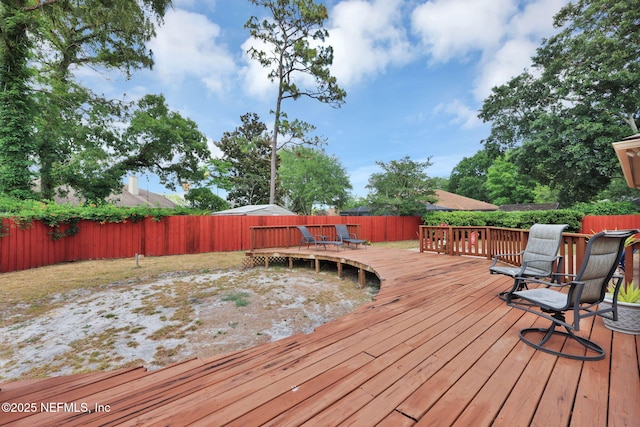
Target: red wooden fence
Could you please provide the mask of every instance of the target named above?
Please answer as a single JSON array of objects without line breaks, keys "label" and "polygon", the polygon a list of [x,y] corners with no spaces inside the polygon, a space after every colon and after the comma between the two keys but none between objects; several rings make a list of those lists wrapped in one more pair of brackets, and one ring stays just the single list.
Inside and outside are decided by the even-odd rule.
[{"label": "red wooden fence", "polygon": [[416,233],[422,221],[420,217],[350,217],[328,216],[170,216],[157,221],[148,218],[140,222],[108,223],[102,224],[89,221],[80,221],[78,234],[53,241],[51,237],[52,229],[37,220],[28,228],[22,229],[7,218],[3,222],[9,234],[0,238],[0,272],[14,271],[71,261],[131,257],[137,253],[147,256],[155,256],[243,250],[250,249],[250,227],[284,225],[307,225],[346,223],[359,225],[358,237],[374,242],[416,239]]},{"label": "red wooden fence", "polygon": [[[357,224],[359,237],[375,242],[417,239],[416,233],[422,222],[420,217],[359,217],[317,216],[174,216],[155,221],[148,218],[140,222],[110,223],[101,224],[89,221],[81,221],[79,234],[52,241],[50,234],[52,230],[39,221],[34,221],[31,227],[23,230],[9,219],[2,220],[9,234],[0,238],[0,272],[15,271],[69,261],[131,257],[137,253],[149,256],[154,256],[242,250],[250,249],[250,227],[284,225],[312,225],[341,223]],[[590,234],[607,229],[623,229],[640,228],[640,215],[584,217],[581,233]]]},{"label": "red wooden fence", "polygon": [[580,233],[589,234],[594,234],[601,231],[606,230],[640,229],[640,215],[617,215],[613,216],[587,216],[583,219]]}]

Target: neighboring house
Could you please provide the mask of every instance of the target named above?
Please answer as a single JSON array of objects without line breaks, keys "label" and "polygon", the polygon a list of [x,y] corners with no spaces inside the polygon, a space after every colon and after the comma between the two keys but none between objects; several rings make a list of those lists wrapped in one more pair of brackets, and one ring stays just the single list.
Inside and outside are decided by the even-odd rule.
[{"label": "neighboring house", "polygon": [[501,205],[499,208],[500,211],[510,212],[517,211],[533,211],[554,210],[558,209],[559,203],[547,203],[543,204],[529,203],[527,204],[513,204]]},{"label": "neighboring house", "polygon": [[498,210],[498,206],[482,201],[477,200],[445,191],[443,190],[435,190],[435,195],[438,201],[434,204],[427,204],[427,210],[430,211],[434,210],[449,211],[459,210],[466,211],[494,211]]},{"label": "neighboring house", "polygon": [[[498,206],[485,202],[462,196],[442,190],[435,190],[435,195],[437,202],[433,204],[429,203],[425,206],[427,211],[456,211],[460,210],[465,211],[493,211],[498,210]],[[371,216],[372,213],[369,207],[363,206],[358,208],[347,209],[340,212],[340,216]]]},{"label": "neighboring house", "polygon": [[291,216],[297,214],[275,204],[264,204],[262,205],[248,205],[212,213],[212,215],[238,215],[261,216]]},{"label": "neighboring house", "polygon": [[[128,185],[124,185],[120,193],[114,194],[108,197],[105,201],[120,207],[127,207],[146,206],[162,208],[176,208],[176,203],[159,194],[144,190],[139,188],[137,177],[129,177]],[[78,205],[85,202],[78,196],[73,189],[68,189],[68,193],[66,197],[56,196],[54,199],[56,203]]]}]

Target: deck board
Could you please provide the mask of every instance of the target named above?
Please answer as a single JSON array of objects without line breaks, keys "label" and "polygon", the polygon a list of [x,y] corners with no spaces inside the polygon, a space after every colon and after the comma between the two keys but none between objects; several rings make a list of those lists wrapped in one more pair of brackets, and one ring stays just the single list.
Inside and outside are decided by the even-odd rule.
[{"label": "deck board", "polygon": [[[381,279],[381,289],[374,301],[307,334],[300,334],[237,352],[179,363],[153,372],[142,368],[0,384],[0,402],[71,401],[110,405],[110,412],[70,413],[0,414],[0,424],[31,425],[224,425],[239,426],[392,425],[397,427],[415,425],[576,425],[613,426],[634,424],[640,417],[640,368],[640,338],[608,331],[599,318],[582,322],[580,335],[589,336],[608,350],[603,361],[585,362],[564,359],[535,350],[518,340],[519,329],[546,324],[538,317],[508,307],[495,296],[512,285],[507,277],[488,274],[489,260],[373,247],[339,252],[298,248],[256,251],[263,255],[311,259],[313,269],[319,260],[373,272]],[[573,345],[560,340],[552,343],[557,348]]]}]

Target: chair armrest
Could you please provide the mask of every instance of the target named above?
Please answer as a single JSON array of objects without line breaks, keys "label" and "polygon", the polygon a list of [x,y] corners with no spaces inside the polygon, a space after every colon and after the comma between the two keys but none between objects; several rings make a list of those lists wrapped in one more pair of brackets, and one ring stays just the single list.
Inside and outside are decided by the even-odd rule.
[{"label": "chair armrest", "polygon": [[[538,285],[553,288],[561,288],[569,286],[573,283],[578,283],[580,282],[571,281],[564,283],[560,283],[528,277],[522,276],[516,276],[516,281],[520,281],[520,283],[528,285]],[[568,277],[575,276],[573,275],[565,275]],[[514,290],[516,290],[514,286]]]},{"label": "chair armrest", "polygon": [[522,256],[524,252],[524,250],[518,253],[510,253],[498,254],[494,255],[493,262],[491,266],[489,268],[494,267],[501,257],[505,257],[509,256],[511,257],[518,256]]}]

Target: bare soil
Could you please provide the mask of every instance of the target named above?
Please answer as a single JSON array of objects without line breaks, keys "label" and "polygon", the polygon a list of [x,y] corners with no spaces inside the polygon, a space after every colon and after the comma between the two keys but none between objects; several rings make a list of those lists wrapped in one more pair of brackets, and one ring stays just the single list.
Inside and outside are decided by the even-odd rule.
[{"label": "bare soil", "polygon": [[[174,362],[194,357],[202,358],[245,348],[299,333],[308,333],[318,326],[341,316],[370,301],[377,290],[375,279],[366,289],[358,289],[355,277],[340,280],[332,270],[317,273],[305,268],[297,268],[291,271],[282,267],[244,269],[224,267],[198,272],[164,272],[149,279],[132,278],[111,282],[104,278],[101,285],[64,287],[57,293],[30,299],[10,293],[5,297],[22,299],[11,304],[0,305],[0,381],[113,369],[142,365],[152,370]],[[33,271],[23,273],[34,281]],[[88,264],[77,263],[78,268],[86,268]],[[41,274],[52,270],[39,269]],[[17,288],[28,286],[21,282]]]}]

